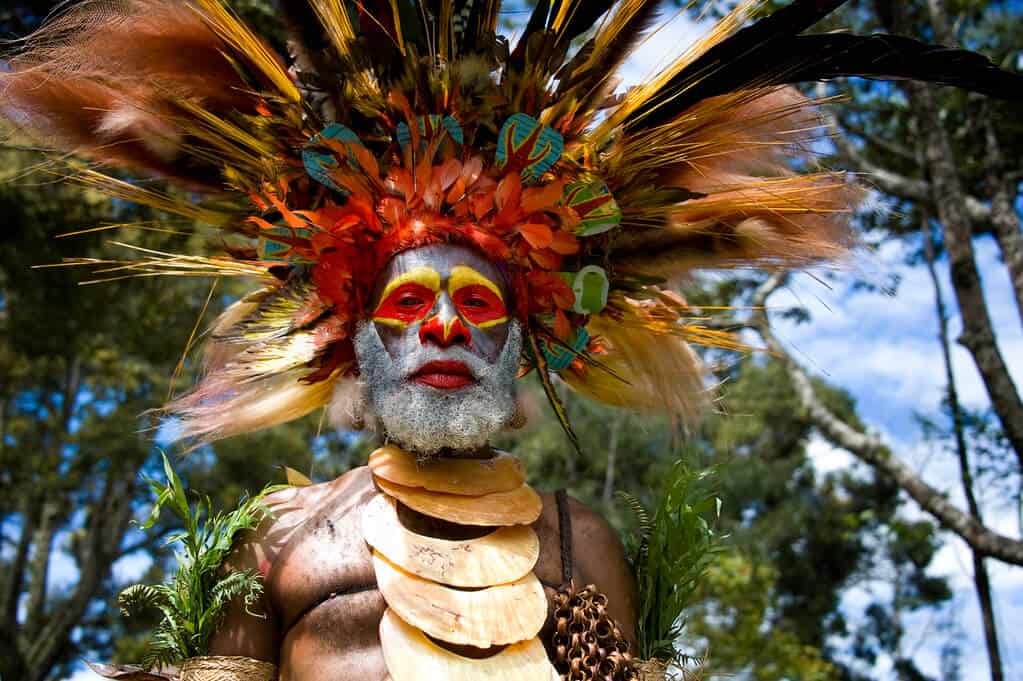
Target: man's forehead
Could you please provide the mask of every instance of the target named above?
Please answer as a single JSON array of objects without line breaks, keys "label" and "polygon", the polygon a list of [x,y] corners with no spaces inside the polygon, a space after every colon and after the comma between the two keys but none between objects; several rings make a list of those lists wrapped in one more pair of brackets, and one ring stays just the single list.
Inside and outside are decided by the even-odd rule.
[{"label": "man's forehead", "polygon": [[378,291],[394,278],[415,270],[426,269],[436,271],[442,280],[448,278],[454,269],[460,266],[468,266],[507,291],[507,283],[504,276],[498,267],[488,259],[472,249],[462,246],[446,244],[435,244],[407,250],[395,255],[382,272],[378,280]]}]

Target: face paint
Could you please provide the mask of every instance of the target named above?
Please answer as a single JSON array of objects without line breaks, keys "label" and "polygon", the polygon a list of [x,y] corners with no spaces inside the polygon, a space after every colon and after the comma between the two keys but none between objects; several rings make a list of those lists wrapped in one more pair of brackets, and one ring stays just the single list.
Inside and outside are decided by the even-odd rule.
[{"label": "face paint", "polygon": [[[378,282],[372,318],[385,347],[392,357],[407,356],[427,344],[442,348],[462,347],[488,362],[495,362],[507,339],[509,321],[508,292],[503,276],[494,264],[470,248],[448,245],[433,245],[403,252],[394,257],[384,270]],[[451,386],[461,385],[459,381],[450,381]]]},{"label": "face paint", "polygon": [[493,263],[469,248],[449,245],[433,245],[399,253],[385,268],[377,284],[372,321],[362,325],[355,340],[356,357],[375,413],[388,437],[419,453],[432,453],[442,449],[469,450],[485,445],[490,437],[510,422],[515,412],[515,385],[522,344],[521,330],[508,313],[510,294],[501,272]]},{"label": "face paint", "polygon": [[508,322],[507,309],[501,291],[495,283],[471,267],[464,265],[458,265],[452,269],[448,282],[448,291],[459,313],[470,325],[484,329]]},{"label": "face paint", "polygon": [[398,275],[391,279],[379,296],[380,301],[372,317],[373,321],[380,324],[401,328],[424,319],[434,307],[440,287],[440,278],[436,270],[426,267],[421,267]]}]

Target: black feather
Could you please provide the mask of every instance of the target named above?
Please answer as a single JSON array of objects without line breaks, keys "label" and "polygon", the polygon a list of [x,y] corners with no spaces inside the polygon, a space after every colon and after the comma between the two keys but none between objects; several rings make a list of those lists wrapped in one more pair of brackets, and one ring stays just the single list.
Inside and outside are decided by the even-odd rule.
[{"label": "black feather", "polygon": [[906,37],[887,35],[860,36],[844,34],[800,36],[788,51],[787,66],[773,80],[777,84],[805,82],[841,77],[860,77],[882,80],[915,80],[957,87],[1000,99],[1023,101],[1023,74],[1002,70],[983,55],[970,51],[929,44]]},{"label": "black feather", "polygon": [[613,7],[616,0],[555,0],[540,0],[531,15],[529,21],[512,54],[513,63],[520,63],[525,59],[529,38],[538,32],[549,31],[553,38],[552,25],[562,6],[566,3],[574,4],[564,28],[550,47],[548,53],[553,54],[562,54],[567,52],[573,40],[591,28],[599,18]]},{"label": "black feather", "polygon": [[[656,18],[660,3],[659,0],[647,0],[608,43],[597,59],[592,70],[585,73],[572,75],[573,65],[569,64],[566,68],[566,78],[559,84],[559,89],[563,91],[580,84],[586,94],[580,109],[586,110],[594,100],[607,94],[600,85],[610,83],[610,74],[614,73],[652,26]],[[581,56],[586,57],[587,48],[592,49],[592,40],[579,51]]]},{"label": "black feather", "polygon": [[984,56],[970,51],[929,44],[910,38],[882,34],[863,36],[837,33],[790,37],[785,42],[763,47],[750,57],[734,61],[701,78],[696,74],[691,74],[691,84],[669,103],[637,122],[645,128],[659,125],[704,99],[748,88],[817,81],[843,77],[860,77],[878,80],[915,80],[957,87],[1000,99],[1023,101],[1023,75],[1001,69]]},{"label": "black feather", "polygon": [[551,0],[539,0],[536,5],[533,11],[522,35],[519,39],[511,55],[511,60],[512,64],[521,64],[525,57],[525,51],[529,38],[538,32],[546,30],[549,17],[551,13]]},{"label": "black feather", "polygon": [[626,123],[627,127],[653,127],[673,118],[693,104],[710,96],[702,93],[704,89],[720,94],[735,90],[716,86],[717,80],[726,83],[742,80],[741,74],[750,74],[747,83],[763,75],[764,71],[772,67],[771,62],[765,60],[772,47],[781,47],[847,2],[849,0],[796,0],[790,4],[717,44],[669,81],[658,94],[652,97],[634,112]]},{"label": "black feather", "polygon": [[611,10],[616,0],[587,0],[583,2],[576,0],[561,0],[561,2],[573,2],[577,5],[571,12],[567,24],[560,37],[559,43],[567,46],[576,38],[591,28],[602,15]]},{"label": "black feather", "polygon": [[881,80],[917,80],[954,86],[1002,99],[1023,100],[1023,75],[1002,70],[983,56],[973,52],[929,44],[906,37],[883,35],[860,36],[840,33],[801,36],[797,35],[842,4],[842,0],[799,0],[715,46],[668,82],[663,89],[633,113],[625,124],[632,131],[664,124],[697,103],[709,98],[749,88],[814,81],[840,77],[862,77]]}]

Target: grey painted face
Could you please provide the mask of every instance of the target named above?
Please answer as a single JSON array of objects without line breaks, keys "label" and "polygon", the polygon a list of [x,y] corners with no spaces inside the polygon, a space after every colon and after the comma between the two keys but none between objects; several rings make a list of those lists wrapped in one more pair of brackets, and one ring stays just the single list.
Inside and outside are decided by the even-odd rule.
[{"label": "grey painted face", "polygon": [[[392,258],[379,277],[373,296],[374,323],[386,349],[393,358],[406,355],[423,345],[431,344],[440,347],[461,346],[491,364],[497,360],[507,340],[512,303],[505,278],[494,264],[471,249],[462,246],[439,244],[405,251]],[[423,301],[422,307],[417,307],[417,302],[428,295],[427,290],[433,288],[434,301]]]},{"label": "grey painted face", "polygon": [[391,261],[377,281],[372,319],[360,325],[354,342],[360,372],[368,390],[371,406],[387,438],[421,455],[443,452],[477,452],[486,446],[490,437],[509,424],[515,415],[515,384],[522,345],[522,333],[517,321],[510,319],[509,289],[498,268],[469,248],[447,245],[436,245],[403,252]]}]

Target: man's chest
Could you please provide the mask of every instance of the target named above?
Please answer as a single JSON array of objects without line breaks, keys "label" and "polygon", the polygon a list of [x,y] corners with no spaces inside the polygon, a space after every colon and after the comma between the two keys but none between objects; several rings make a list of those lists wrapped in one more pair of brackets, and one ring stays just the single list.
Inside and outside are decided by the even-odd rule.
[{"label": "man's chest", "polygon": [[[362,679],[384,678],[385,670],[379,648],[378,628],[386,605],[377,588],[371,550],[363,534],[362,510],[376,493],[371,483],[360,485],[342,502],[332,504],[313,515],[283,549],[275,564],[269,592],[280,620],[282,678],[304,679],[315,671],[322,678],[331,678],[330,668],[345,668],[345,679],[357,671]],[[549,514],[545,513],[534,527],[540,540],[540,553],[534,571],[550,597],[561,580],[561,555],[556,524],[550,527]],[[304,670],[304,660],[316,658],[316,669]]]}]

